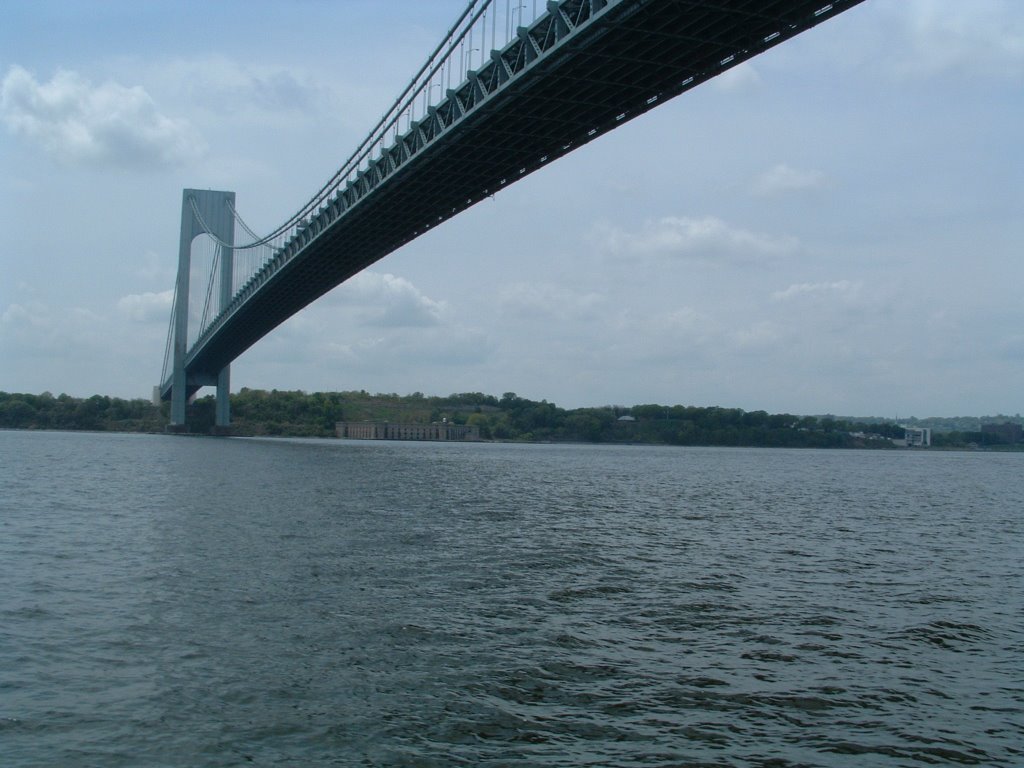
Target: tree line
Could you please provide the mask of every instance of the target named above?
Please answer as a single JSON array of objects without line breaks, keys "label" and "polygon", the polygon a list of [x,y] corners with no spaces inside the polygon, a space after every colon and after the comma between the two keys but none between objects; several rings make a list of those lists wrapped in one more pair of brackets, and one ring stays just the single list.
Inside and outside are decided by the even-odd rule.
[{"label": "tree line", "polygon": [[[243,436],[333,437],[337,421],[389,421],[395,423],[427,424],[444,420],[478,426],[482,438],[487,440],[658,444],[698,446],[830,447],[893,448],[891,439],[903,437],[903,429],[893,421],[836,418],[832,416],[807,416],[732,408],[650,404],[564,409],[546,400],[536,401],[508,392],[499,397],[478,392],[458,393],[444,397],[423,395],[371,394],[364,390],[337,392],[266,391],[245,388],[231,396],[232,434]],[[162,432],[168,421],[169,405],[97,395],[85,398],[0,392],[0,428],[154,432]],[[982,432],[963,430],[933,433],[935,447],[994,447],[1000,443],[998,436]],[[214,399],[213,395],[197,399],[188,406],[188,422],[191,432],[209,433],[214,425]]]},{"label": "tree line", "polygon": [[160,408],[143,399],[129,400],[98,395],[85,398],[78,398],[63,394],[55,397],[48,391],[38,395],[0,392],[0,428],[72,430],[151,432],[163,431],[169,412],[168,407]]}]

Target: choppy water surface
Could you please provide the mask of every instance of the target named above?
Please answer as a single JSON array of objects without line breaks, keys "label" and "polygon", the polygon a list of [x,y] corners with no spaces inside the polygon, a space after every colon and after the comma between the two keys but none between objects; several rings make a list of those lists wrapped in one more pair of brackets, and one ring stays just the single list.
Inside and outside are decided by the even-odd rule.
[{"label": "choppy water surface", "polygon": [[811,451],[226,440],[145,436],[0,432],[0,762],[7,766],[450,765],[551,766],[1024,766],[1024,454]]}]

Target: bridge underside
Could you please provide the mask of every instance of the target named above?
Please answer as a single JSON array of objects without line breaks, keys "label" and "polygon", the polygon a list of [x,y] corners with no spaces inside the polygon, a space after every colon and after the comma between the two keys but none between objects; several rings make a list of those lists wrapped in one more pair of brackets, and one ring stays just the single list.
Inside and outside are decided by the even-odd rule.
[{"label": "bridge underside", "polygon": [[186,362],[191,392],[283,321],[336,286],[434,226],[546,164],[673,97],[843,11],[862,0],[827,3],[817,0],[719,0],[710,3],[680,0],[613,3],[559,47],[545,54],[472,109],[325,229],[232,312],[216,332],[196,345]]}]

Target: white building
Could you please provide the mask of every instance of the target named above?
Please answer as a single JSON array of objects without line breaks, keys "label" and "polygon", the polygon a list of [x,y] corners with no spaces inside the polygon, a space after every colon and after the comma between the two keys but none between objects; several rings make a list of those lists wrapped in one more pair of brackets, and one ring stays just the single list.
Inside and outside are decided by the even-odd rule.
[{"label": "white building", "polygon": [[920,428],[903,426],[905,433],[905,437],[901,440],[897,439],[893,441],[895,444],[908,447],[929,447],[931,444],[931,428]]}]

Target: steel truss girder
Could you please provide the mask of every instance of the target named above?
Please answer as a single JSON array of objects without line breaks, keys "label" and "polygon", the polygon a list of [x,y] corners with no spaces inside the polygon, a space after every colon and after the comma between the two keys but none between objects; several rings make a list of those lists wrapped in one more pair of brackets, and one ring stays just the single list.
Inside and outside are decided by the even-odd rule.
[{"label": "steel truss girder", "polygon": [[207,371],[223,359],[232,359],[286,317],[381,257],[489,194],[715,75],[855,5],[863,0],[720,0],[710,3],[682,0],[548,0],[548,10],[527,29],[520,28],[515,38],[431,109],[362,170],[286,244],[248,290],[238,293],[189,353],[189,365]]}]

